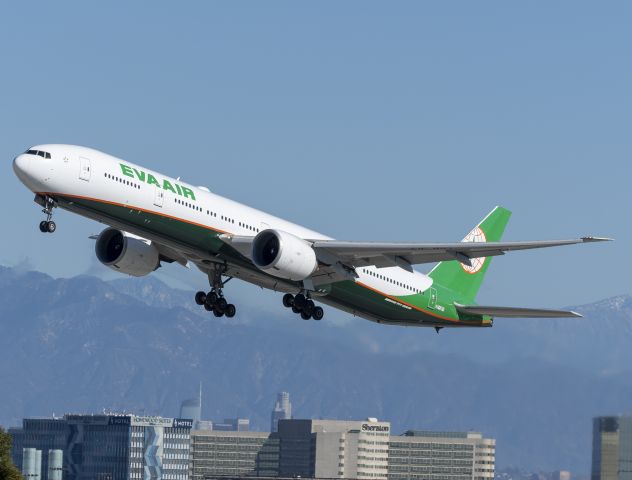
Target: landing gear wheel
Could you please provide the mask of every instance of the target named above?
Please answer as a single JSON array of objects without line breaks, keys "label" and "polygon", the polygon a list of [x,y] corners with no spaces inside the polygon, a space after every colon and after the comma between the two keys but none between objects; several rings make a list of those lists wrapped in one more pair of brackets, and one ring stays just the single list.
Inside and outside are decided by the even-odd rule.
[{"label": "landing gear wheel", "polygon": [[311,300],[307,300],[303,306],[302,311],[308,315],[310,318],[315,307],[315,305],[313,301]]},{"label": "landing gear wheel", "polygon": [[208,272],[209,283],[212,288],[207,293],[201,292],[197,292],[195,298],[197,304],[202,304],[207,311],[212,311],[215,317],[220,317],[225,316],[232,318],[236,313],[236,308],[234,304],[229,304],[223,294],[223,286],[233,278],[229,276],[227,280],[222,279],[228,269],[227,265],[214,264]]},{"label": "landing gear wheel", "polygon": [[303,308],[306,301],[307,301],[306,297],[302,294],[298,293],[294,298],[294,306],[298,308],[299,310]]},{"label": "landing gear wheel", "polygon": [[56,207],[55,202],[52,198],[47,196],[43,197],[39,195],[36,195],[36,202],[44,207],[42,211],[46,216],[46,219],[39,224],[39,228],[41,232],[45,233],[46,232],[51,233],[55,232],[56,228],[56,224],[52,220],[53,213],[53,209]]},{"label": "landing gear wheel", "polygon": [[324,310],[319,306],[315,306],[312,312],[312,317],[313,319],[318,321],[322,319],[324,315]]},{"label": "landing gear wheel", "polygon": [[226,317],[231,318],[236,314],[236,308],[233,304],[229,304],[226,306],[225,313]]},{"label": "landing gear wheel", "polygon": [[211,291],[206,296],[206,302],[211,305],[215,305],[216,304],[218,299],[218,295],[215,292]]},{"label": "landing gear wheel", "polygon": [[217,300],[216,305],[216,307],[223,311],[225,311],[227,307],[228,304],[225,298],[221,297]]},{"label": "landing gear wheel", "polygon": [[207,296],[205,292],[201,291],[198,291],[195,295],[195,301],[197,305],[201,305],[205,304]]},{"label": "landing gear wheel", "polygon": [[291,307],[292,311],[297,314],[301,312],[301,310],[297,307],[295,305]]},{"label": "landing gear wheel", "polygon": [[288,293],[283,296],[283,305],[288,308],[292,307],[294,304],[294,297],[293,295]]},{"label": "landing gear wheel", "polygon": [[309,320],[311,317],[312,316],[305,311],[301,311],[300,315],[303,320]]}]

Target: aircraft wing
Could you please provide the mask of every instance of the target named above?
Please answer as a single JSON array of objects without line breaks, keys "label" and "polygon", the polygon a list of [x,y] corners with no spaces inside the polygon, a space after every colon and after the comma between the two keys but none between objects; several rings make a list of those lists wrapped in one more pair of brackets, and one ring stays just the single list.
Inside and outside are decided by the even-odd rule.
[{"label": "aircraft wing", "polygon": [[488,315],[494,317],[519,318],[543,318],[582,317],[579,313],[572,311],[524,308],[490,306],[468,305],[464,305],[456,303],[454,304],[458,312],[474,315]]},{"label": "aircraft wing", "polygon": [[312,245],[319,258],[326,263],[331,263],[327,258],[356,267],[367,266],[387,267],[398,266],[412,271],[411,265],[452,260],[457,260],[466,265],[471,265],[470,259],[482,257],[498,256],[510,251],[532,249],[611,240],[606,238],[592,237],[583,237],[578,239],[545,241],[509,242],[466,242],[444,243],[392,243],[362,242],[327,240],[315,240]]}]

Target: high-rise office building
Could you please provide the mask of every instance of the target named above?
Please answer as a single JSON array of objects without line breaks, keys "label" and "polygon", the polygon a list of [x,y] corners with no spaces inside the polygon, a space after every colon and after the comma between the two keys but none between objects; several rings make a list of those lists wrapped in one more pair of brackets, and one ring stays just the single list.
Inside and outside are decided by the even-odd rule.
[{"label": "high-rise office building", "polygon": [[444,480],[448,478],[452,480],[493,480],[495,475],[495,440],[484,438],[477,432],[446,432],[424,431],[407,431],[403,436],[390,437],[388,467],[388,480]]},{"label": "high-rise office building", "polygon": [[24,419],[22,429],[10,429],[14,440],[12,456],[17,466],[24,469],[25,453],[30,449],[46,452],[41,458],[40,480],[55,480],[59,476],[58,457],[48,454],[50,448],[62,450],[62,475],[64,480],[96,479],[101,480],[135,480],[149,478],[161,478],[165,480],[188,480],[191,420],[129,415],[67,415],[60,419]]},{"label": "high-rise office building", "polygon": [[632,417],[626,416],[610,416],[593,418],[593,439],[591,480],[632,480]]},{"label": "high-rise office building", "polygon": [[271,415],[271,432],[278,432],[278,420],[292,419],[292,406],[289,399],[289,392],[281,392],[277,394],[277,399],[273,408]]},{"label": "high-rise office building", "polygon": [[181,404],[180,413],[180,419],[191,419],[193,422],[193,428],[199,428],[198,425],[202,418],[202,386],[200,382],[199,393],[197,397],[184,400]]}]

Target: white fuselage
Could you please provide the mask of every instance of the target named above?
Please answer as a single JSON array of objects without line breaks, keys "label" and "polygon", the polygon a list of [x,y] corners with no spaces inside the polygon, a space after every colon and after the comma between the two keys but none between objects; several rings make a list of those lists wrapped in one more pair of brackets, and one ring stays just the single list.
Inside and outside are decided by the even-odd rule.
[{"label": "white fuselage", "polygon": [[[330,239],[320,233],[215,194],[203,187],[195,186],[90,148],[70,145],[50,144],[34,146],[30,150],[50,153],[50,158],[32,154],[21,154],[14,159],[14,169],[18,177],[30,190],[41,195],[62,195],[68,198],[91,199],[103,203],[129,207],[210,229],[214,231],[243,236],[255,236],[260,231],[270,228],[282,230],[305,240]],[[358,268],[356,281],[387,295],[400,296],[427,290],[433,282],[428,276],[416,271],[410,272],[398,267],[377,268],[373,267]],[[149,236],[149,240],[161,243],[161,231],[136,231],[130,227],[132,233]],[[110,225],[121,227],[120,221],[114,222],[106,215],[85,215]]]}]

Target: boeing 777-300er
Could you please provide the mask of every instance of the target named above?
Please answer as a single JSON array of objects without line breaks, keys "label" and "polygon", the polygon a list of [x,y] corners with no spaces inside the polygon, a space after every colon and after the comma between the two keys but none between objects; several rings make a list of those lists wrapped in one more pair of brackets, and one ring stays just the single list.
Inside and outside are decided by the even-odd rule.
[{"label": "boeing 777-300er", "polygon": [[[608,239],[591,237],[567,240],[515,242],[502,242],[501,237],[511,214],[506,208],[496,207],[459,243],[407,243],[340,241],[212,193],[208,188],[195,186],[89,148],[69,145],[50,144],[34,146],[15,158],[13,164],[16,175],[35,195],[35,202],[42,206],[47,219],[40,223],[41,232],[54,232],[57,225],[51,220],[55,206],[108,225],[95,239],[96,255],[100,262],[116,271],[133,276],[144,276],[159,268],[162,262],[176,262],[184,266],[192,263],[208,276],[211,290],[196,292],[195,301],[216,316],[234,317],[236,309],[223,295],[227,279],[238,278],[261,287],[284,293],[283,304],[305,319],[321,320],[325,312],[315,302],[322,303],[378,323],[412,326],[451,327],[490,327],[494,317],[573,317],[581,315],[570,311],[476,305],[475,298],[492,258],[510,251],[594,242]],[[413,265],[439,262],[427,275],[414,270]]]}]

